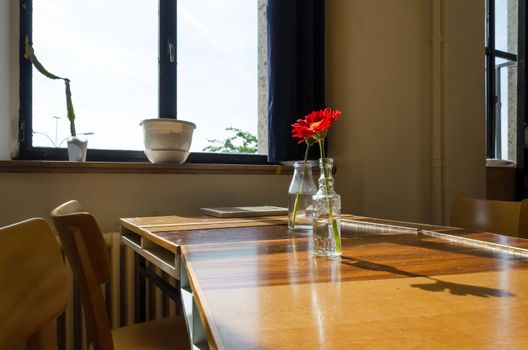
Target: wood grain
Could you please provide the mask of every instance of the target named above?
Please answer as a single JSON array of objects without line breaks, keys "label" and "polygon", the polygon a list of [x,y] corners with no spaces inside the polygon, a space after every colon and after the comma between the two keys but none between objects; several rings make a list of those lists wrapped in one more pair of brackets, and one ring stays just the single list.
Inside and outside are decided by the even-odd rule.
[{"label": "wood grain", "polygon": [[[233,288],[288,284],[323,283],[335,281],[337,273],[339,281],[348,281],[428,276],[528,268],[528,259],[510,254],[469,246],[451,243],[440,238],[408,234],[375,235],[369,236],[347,234],[342,237],[343,254],[339,263],[324,259],[314,259],[311,253],[311,240],[306,238],[296,238],[258,241],[200,245],[186,245],[181,248],[187,262],[191,262],[191,268],[200,270],[207,279],[201,283],[201,288]],[[282,227],[274,227],[278,234]],[[228,280],[224,278],[232,273],[232,278]]]},{"label": "wood grain", "polygon": [[[344,216],[347,224],[343,226],[343,257],[338,260],[315,259],[311,253],[311,239],[308,233],[289,231],[284,223],[279,225],[272,221],[260,223],[253,219],[243,222],[224,220],[168,217],[121,219],[123,227],[182,256],[199,313],[211,348],[230,349],[338,349],[433,348],[527,348],[528,340],[525,330],[528,325],[528,303],[524,297],[528,292],[528,240],[466,229],[352,216]],[[441,237],[447,235],[482,242],[483,246],[451,241]],[[524,256],[490,248],[491,244],[516,247]],[[428,236],[427,231],[441,236]]]},{"label": "wood grain", "polygon": [[506,284],[502,272],[489,272],[435,277],[439,282],[425,277],[376,280],[284,285],[223,289],[202,291],[198,298],[203,300],[215,347],[221,349],[449,349],[527,349],[528,337],[526,330],[528,326],[528,299],[523,297],[528,290],[528,270],[510,271]]},{"label": "wood grain", "polygon": [[[289,238],[298,236],[306,238],[306,233],[271,228],[270,230],[252,230],[258,226],[275,226],[287,224],[287,216],[254,217],[242,218],[219,218],[201,215],[192,217],[172,216],[163,216],[128,218],[121,218],[120,223],[123,230],[139,235],[172,252],[179,254],[182,245],[245,241]],[[357,216],[344,214],[342,218],[351,219],[362,218]]]},{"label": "wood grain", "polygon": [[[511,348],[528,345],[528,338],[523,330],[528,324],[524,319],[528,304],[524,296],[528,291],[528,258],[467,245],[455,244],[443,239],[413,233],[393,231],[389,234],[344,233],[343,238],[343,257],[337,261],[315,258],[311,254],[311,241],[307,237],[284,239],[183,246],[182,251],[197,304],[213,347],[230,349],[391,348],[415,348],[426,343],[429,348],[449,348],[459,343],[462,348],[496,347],[502,345]],[[281,230],[277,227],[253,227],[253,231]],[[506,331],[502,330],[505,324],[512,327]],[[500,338],[507,333],[508,339]]]},{"label": "wood grain", "polygon": [[[120,218],[122,228],[141,236],[170,251],[179,254],[181,245],[205,244],[241,241],[252,241],[286,239],[294,237],[307,237],[307,233],[296,231],[289,231],[279,226],[287,224],[287,216],[252,218],[227,218],[223,219],[205,216],[188,217],[174,216],[156,216],[152,217]],[[375,231],[386,233],[391,230],[408,229],[415,233],[423,231],[442,232],[484,241],[508,245],[516,247],[523,247],[528,248],[528,240],[471,230],[442,226],[380,219],[344,214],[342,218],[343,226],[343,232],[353,229],[357,231],[362,229],[358,227],[352,227],[362,223],[369,227],[366,232]],[[267,226],[260,229],[255,228],[258,226]]]}]

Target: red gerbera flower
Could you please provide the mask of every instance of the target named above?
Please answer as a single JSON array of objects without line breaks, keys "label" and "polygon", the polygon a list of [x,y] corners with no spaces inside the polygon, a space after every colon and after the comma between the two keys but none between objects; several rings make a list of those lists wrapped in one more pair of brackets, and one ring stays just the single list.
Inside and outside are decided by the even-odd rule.
[{"label": "red gerbera flower", "polygon": [[319,111],[314,111],[306,116],[305,119],[298,119],[296,123],[292,124],[292,133],[294,138],[300,138],[299,144],[306,140],[313,139],[317,141],[321,140],[325,138],[329,129],[337,119],[338,119],[342,112],[337,110],[332,110],[331,108],[327,108]]},{"label": "red gerbera flower", "polygon": [[[327,135],[329,129],[337,120],[340,116],[342,112],[337,110],[333,110],[327,107],[326,109],[312,112],[306,116],[304,120],[300,119],[292,125],[292,137],[301,139],[298,143],[307,142],[304,163],[305,165],[307,161],[309,147],[318,142],[319,144],[321,159],[321,168],[324,178],[324,187],[320,182],[321,190],[325,190],[326,194],[329,195],[329,184],[325,157],[324,152],[324,141]],[[331,200],[327,200],[328,206],[329,221],[333,232],[336,245],[336,251],[341,253],[341,246],[337,221],[333,216],[332,211]],[[294,206],[292,223],[295,225],[295,214],[301,192],[299,190],[296,197]]]}]

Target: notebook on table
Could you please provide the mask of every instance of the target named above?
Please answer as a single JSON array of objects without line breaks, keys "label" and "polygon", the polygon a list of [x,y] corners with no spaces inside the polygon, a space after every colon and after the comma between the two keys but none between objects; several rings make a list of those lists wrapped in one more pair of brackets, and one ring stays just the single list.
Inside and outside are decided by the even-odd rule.
[{"label": "notebook on table", "polygon": [[201,213],[206,215],[223,218],[246,217],[270,216],[287,215],[288,211],[287,208],[272,206],[248,206],[246,207],[224,207],[204,208],[200,208]]}]

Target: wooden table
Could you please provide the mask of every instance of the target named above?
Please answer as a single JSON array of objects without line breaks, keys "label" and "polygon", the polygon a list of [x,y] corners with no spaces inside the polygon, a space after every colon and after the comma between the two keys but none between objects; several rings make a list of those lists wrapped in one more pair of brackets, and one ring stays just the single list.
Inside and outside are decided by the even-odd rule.
[{"label": "wooden table", "polygon": [[251,221],[231,222],[220,220],[170,217],[122,219],[123,241],[137,252],[181,281],[181,297],[195,348],[266,349],[432,348],[495,348],[528,349],[528,240],[453,228],[387,221],[349,216],[343,227],[343,257],[336,261],[315,258],[310,254],[311,242],[307,234],[288,232],[284,218],[265,218],[256,223]]}]

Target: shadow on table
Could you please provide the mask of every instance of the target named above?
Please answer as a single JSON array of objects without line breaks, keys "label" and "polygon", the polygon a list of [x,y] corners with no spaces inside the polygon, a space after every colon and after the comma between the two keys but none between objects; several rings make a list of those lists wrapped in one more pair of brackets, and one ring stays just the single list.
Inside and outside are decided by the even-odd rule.
[{"label": "shadow on table", "polygon": [[469,295],[486,298],[493,297],[513,297],[516,295],[506,290],[477,286],[444,281],[430,276],[429,276],[408,272],[389,265],[375,263],[350,257],[342,256],[341,261],[343,264],[366,270],[375,271],[381,271],[393,274],[409,277],[422,277],[434,281],[431,283],[411,284],[411,287],[433,292],[442,292],[447,291],[453,295],[464,296]]}]

